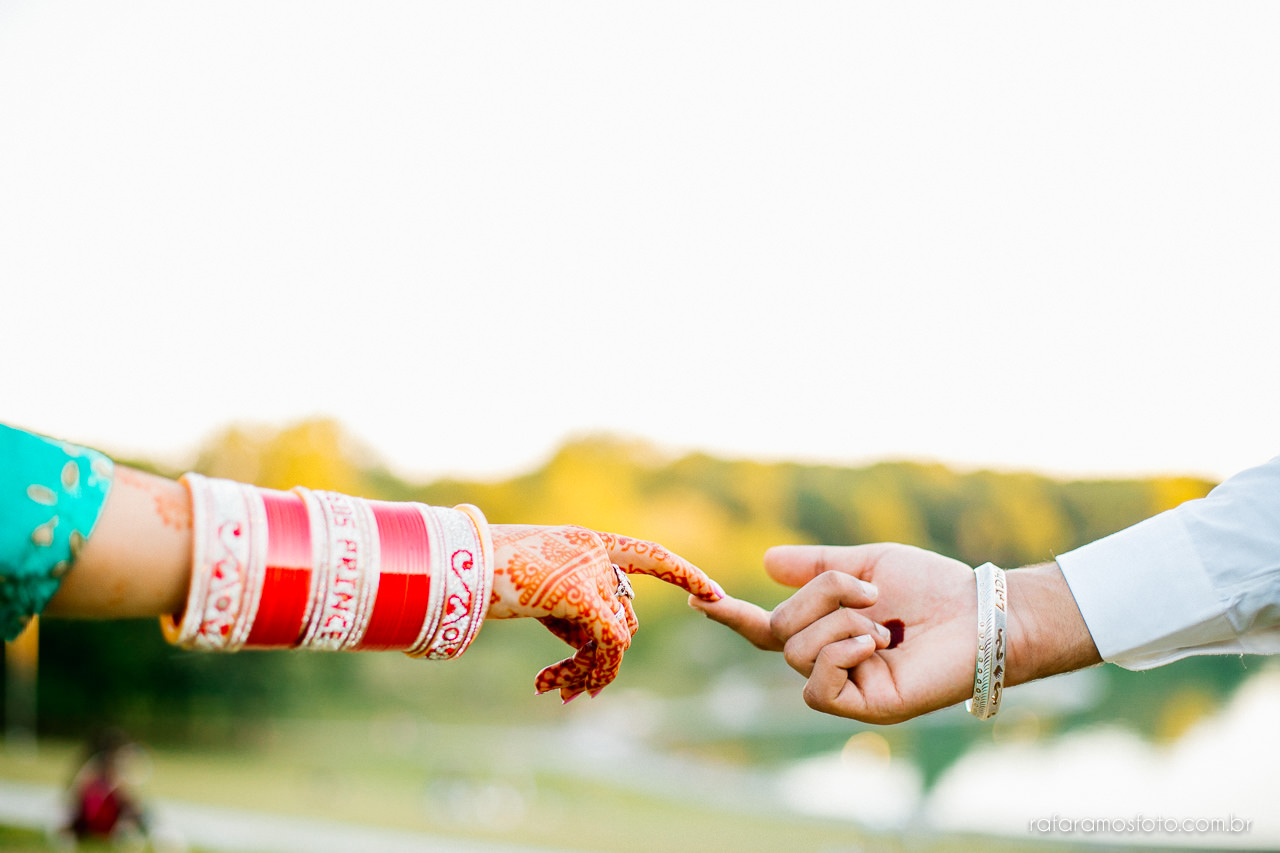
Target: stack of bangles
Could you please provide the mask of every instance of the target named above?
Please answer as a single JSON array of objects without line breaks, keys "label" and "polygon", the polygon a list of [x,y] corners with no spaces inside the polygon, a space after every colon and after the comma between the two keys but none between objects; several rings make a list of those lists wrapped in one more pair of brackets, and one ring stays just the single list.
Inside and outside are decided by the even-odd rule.
[{"label": "stack of bangles", "polygon": [[1007,607],[1007,590],[1004,570],[988,562],[975,569],[977,592],[978,634],[973,698],[966,702],[966,709],[978,719],[989,719],[998,712],[1002,696],[1005,667]]},{"label": "stack of bangles", "polygon": [[331,492],[302,489],[283,492],[188,473],[182,479],[191,494],[193,525],[192,571],[184,612],[160,618],[166,641],[184,648],[225,651],[247,648],[296,648],[334,651],[397,650],[419,658],[444,659],[458,657],[476,637],[489,605],[494,571],[493,550],[485,517],[470,504],[451,509],[412,503],[370,501]]}]

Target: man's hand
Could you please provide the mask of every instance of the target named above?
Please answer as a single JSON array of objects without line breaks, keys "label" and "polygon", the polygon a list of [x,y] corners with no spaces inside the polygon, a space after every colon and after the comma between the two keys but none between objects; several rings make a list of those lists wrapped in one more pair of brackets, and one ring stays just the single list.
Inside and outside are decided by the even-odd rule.
[{"label": "man's hand", "polygon": [[[802,589],[770,613],[742,602],[695,603],[710,618],[723,622],[761,647],[781,647],[789,665],[808,678],[803,695],[810,708],[873,723],[892,723],[963,700],[971,693],[976,653],[976,594],[972,571],[961,562],[909,546],[888,544],[850,547],[812,546],[780,546],[767,551],[764,564],[771,578]],[[891,650],[885,622],[895,619],[903,623],[902,641]]]},{"label": "man's hand", "polygon": [[[749,603],[729,598],[714,603],[691,598],[691,603],[709,617],[734,629],[760,648],[784,651],[787,662],[807,679],[803,698],[815,710],[873,723],[895,723],[960,702],[972,695],[977,649],[976,591],[973,571],[963,563],[925,550],[896,543],[846,547],[781,545],[765,554],[765,568],[776,581],[803,588],[771,613]],[[1007,685],[1096,663],[1099,658],[1056,563],[1010,573],[1010,655]],[[902,623],[901,640],[889,649],[889,637],[877,629],[894,619]]]}]

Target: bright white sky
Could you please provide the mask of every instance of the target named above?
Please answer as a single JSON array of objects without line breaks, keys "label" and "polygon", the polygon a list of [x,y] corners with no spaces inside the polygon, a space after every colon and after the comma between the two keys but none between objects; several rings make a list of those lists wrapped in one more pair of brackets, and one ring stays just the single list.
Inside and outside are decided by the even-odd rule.
[{"label": "bright white sky", "polygon": [[1179,471],[1222,476],[1280,452],[1280,3],[1144,3],[556,2],[0,2],[0,419],[124,453],[178,460],[223,424],[334,415],[407,475],[508,473],[537,463],[566,436],[599,429],[734,456],[848,461],[907,457],[1075,474]]}]

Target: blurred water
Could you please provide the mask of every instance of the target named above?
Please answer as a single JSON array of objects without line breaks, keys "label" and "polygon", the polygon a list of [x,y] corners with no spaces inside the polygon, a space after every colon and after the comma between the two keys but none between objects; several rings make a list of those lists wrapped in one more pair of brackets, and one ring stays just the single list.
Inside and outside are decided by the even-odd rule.
[{"label": "blurred water", "polygon": [[[1276,733],[1280,707],[1280,671],[1268,671],[1251,677],[1220,713],[1199,722],[1175,743],[1155,745],[1128,731],[1110,726],[1084,730],[1047,740],[1036,736],[1036,729],[973,748],[950,767],[928,793],[911,763],[852,740],[842,752],[796,763],[780,780],[782,794],[794,808],[815,814],[853,819],[875,828],[991,833],[1038,840],[1260,849],[1280,849],[1280,817],[1275,806],[1280,789],[1276,768],[1280,766],[1280,739]],[[1035,717],[1025,708],[1012,704],[1012,731]],[[1126,823],[1120,833],[1099,831],[1102,820]],[[1222,819],[1230,831],[1203,831],[1211,819]]]}]

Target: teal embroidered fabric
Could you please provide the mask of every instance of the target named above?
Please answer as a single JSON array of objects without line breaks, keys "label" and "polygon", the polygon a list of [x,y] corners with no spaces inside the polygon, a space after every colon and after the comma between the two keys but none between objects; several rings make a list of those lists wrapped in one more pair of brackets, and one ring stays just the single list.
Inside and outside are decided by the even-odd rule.
[{"label": "teal embroidered fabric", "polygon": [[111,460],[97,451],[49,439],[0,424],[0,631],[6,641],[15,639],[33,617],[43,611],[93,530],[111,486],[113,467]]}]

